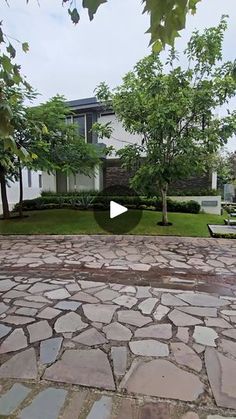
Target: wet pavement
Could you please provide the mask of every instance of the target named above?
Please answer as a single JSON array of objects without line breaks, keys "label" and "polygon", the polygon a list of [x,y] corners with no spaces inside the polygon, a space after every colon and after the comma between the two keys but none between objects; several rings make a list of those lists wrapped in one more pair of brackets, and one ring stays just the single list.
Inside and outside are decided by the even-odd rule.
[{"label": "wet pavement", "polygon": [[19,269],[34,268],[47,269],[51,267],[59,269],[65,268],[72,269],[78,269],[82,268],[113,271],[144,272],[154,271],[163,274],[173,275],[183,274],[188,275],[188,279],[192,276],[214,277],[222,281],[222,277],[235,278],[236,274],[236,240],[200,238],[164,237],[138,236],[102,236],[0,236],[0,264],[2,269],[14,267]]},{"label": "wet pavement", "polygon": [[0,417],[34,419],[212,419],[236,418],[236,241],[170,237],[113,236],[0,236]]}]

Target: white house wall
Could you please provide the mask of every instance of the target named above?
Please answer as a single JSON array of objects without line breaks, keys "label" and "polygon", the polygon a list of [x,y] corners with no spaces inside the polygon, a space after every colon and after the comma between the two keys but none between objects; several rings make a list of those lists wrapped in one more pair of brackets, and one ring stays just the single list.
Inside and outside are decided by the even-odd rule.
[{"label": "white house wall", "polygon": [[[102,124],[107,124],[105,123],[111,122],[111,127],[113,128],[112,137],[109,139],[104,138],[99,140],[98,142],[104,143],[108,146],[113,146],[116,151],[122,148],[127,145],[136,143],[141,144],[142,138],[140,135],[133,135],[127,132],[122,125],[121,122],[119,122],[114,114],[110,115],[102,115],[98,118],[98,122]],[[107,159],[117,157],[115,152],[113,152]]]},{"label": "white house wall", "polygon": [[[28,171],[27,169],[23,169],[22,176],[23,174],[24,195],[24,199],[32,199],[40,196],[42,190],[43,189],[39,187],[39,176],[42,172],[35,172],[31,171],[31,187],[28,186]],[[12,209],[14,206],[19,200],[19,183],[18,181],[16,182],[9,182],[9,186],[7,188],[7,195],[10,209]],[[0,193],[0,213],[2,213],[1,192]]]}]

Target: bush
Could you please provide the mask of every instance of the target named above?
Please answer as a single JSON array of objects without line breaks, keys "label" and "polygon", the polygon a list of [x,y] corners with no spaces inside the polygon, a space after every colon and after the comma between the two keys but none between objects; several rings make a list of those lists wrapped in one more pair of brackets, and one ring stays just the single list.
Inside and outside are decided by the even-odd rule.
[{"label": "bush", "polygon": [[[116,201],[130,209],[146,209],[160,211],[162,210],[162,203],[160,199],[155,197],[153,198],[149,198],[141,196],[91,196],[87,193],[79,196],[71,195],[60,196],[58,195],[46,195],[35,199],[23,201],[23,210],[25,211],[55,208],[66,208],[83,209],[92,208],[98,210],[105,210],[109,208],[110,202],[111,200]],[[168,200],[168,211],[173,212],[190,213],[197,214],[200,210],[200,206],[197,202],[193,201],[180,202]],[[14,208],[18,210],[18,203]]]},{"label": "bush", "polygon": [[196,189],[177,189],[177,190],[170,188],[168,192],[169,196],[220,196],[222,195],[222,191],[220,189],[216,190],[210,189]]}]

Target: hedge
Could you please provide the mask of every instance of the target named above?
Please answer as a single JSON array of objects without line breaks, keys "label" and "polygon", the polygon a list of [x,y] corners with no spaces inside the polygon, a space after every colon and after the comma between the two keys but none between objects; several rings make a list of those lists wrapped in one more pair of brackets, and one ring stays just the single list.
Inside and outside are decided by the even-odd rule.
[{"label": "hedge", "polygon": [[[55,208],[91,209],[104,210],[109,209],[110,202],[111,200],[116,201],[122,205],[126,206],[130,209],[146,209],[160,211],[162,210],[162,201],[158,198],[151,198],[135,196],[99,196],[85,195],[80,197],[66,195],[68,196],[44,196],[37,198],[23,201],[23,211],[50,209]],[[198,214],[200,210],[200,205],[195,201],[179,202],[168,199],[168,211],[172,212],[189,213]],[[18,207],[18,203],[13,210],[17,211]]]}]

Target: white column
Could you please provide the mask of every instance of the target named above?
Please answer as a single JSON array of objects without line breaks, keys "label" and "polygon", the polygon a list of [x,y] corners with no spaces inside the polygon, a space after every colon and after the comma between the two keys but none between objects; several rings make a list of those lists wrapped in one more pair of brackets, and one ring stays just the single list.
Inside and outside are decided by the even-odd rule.
[{"label": "white column", "polygon": [[213,190],[217,190],[217,172],[213,171],[212,174],[212,188]]},{"label": "white column", "polygon": [[94,170],[94,189],[97,191],[101,190],[100,189],[100,167],[98,166],[96,166]]}]

